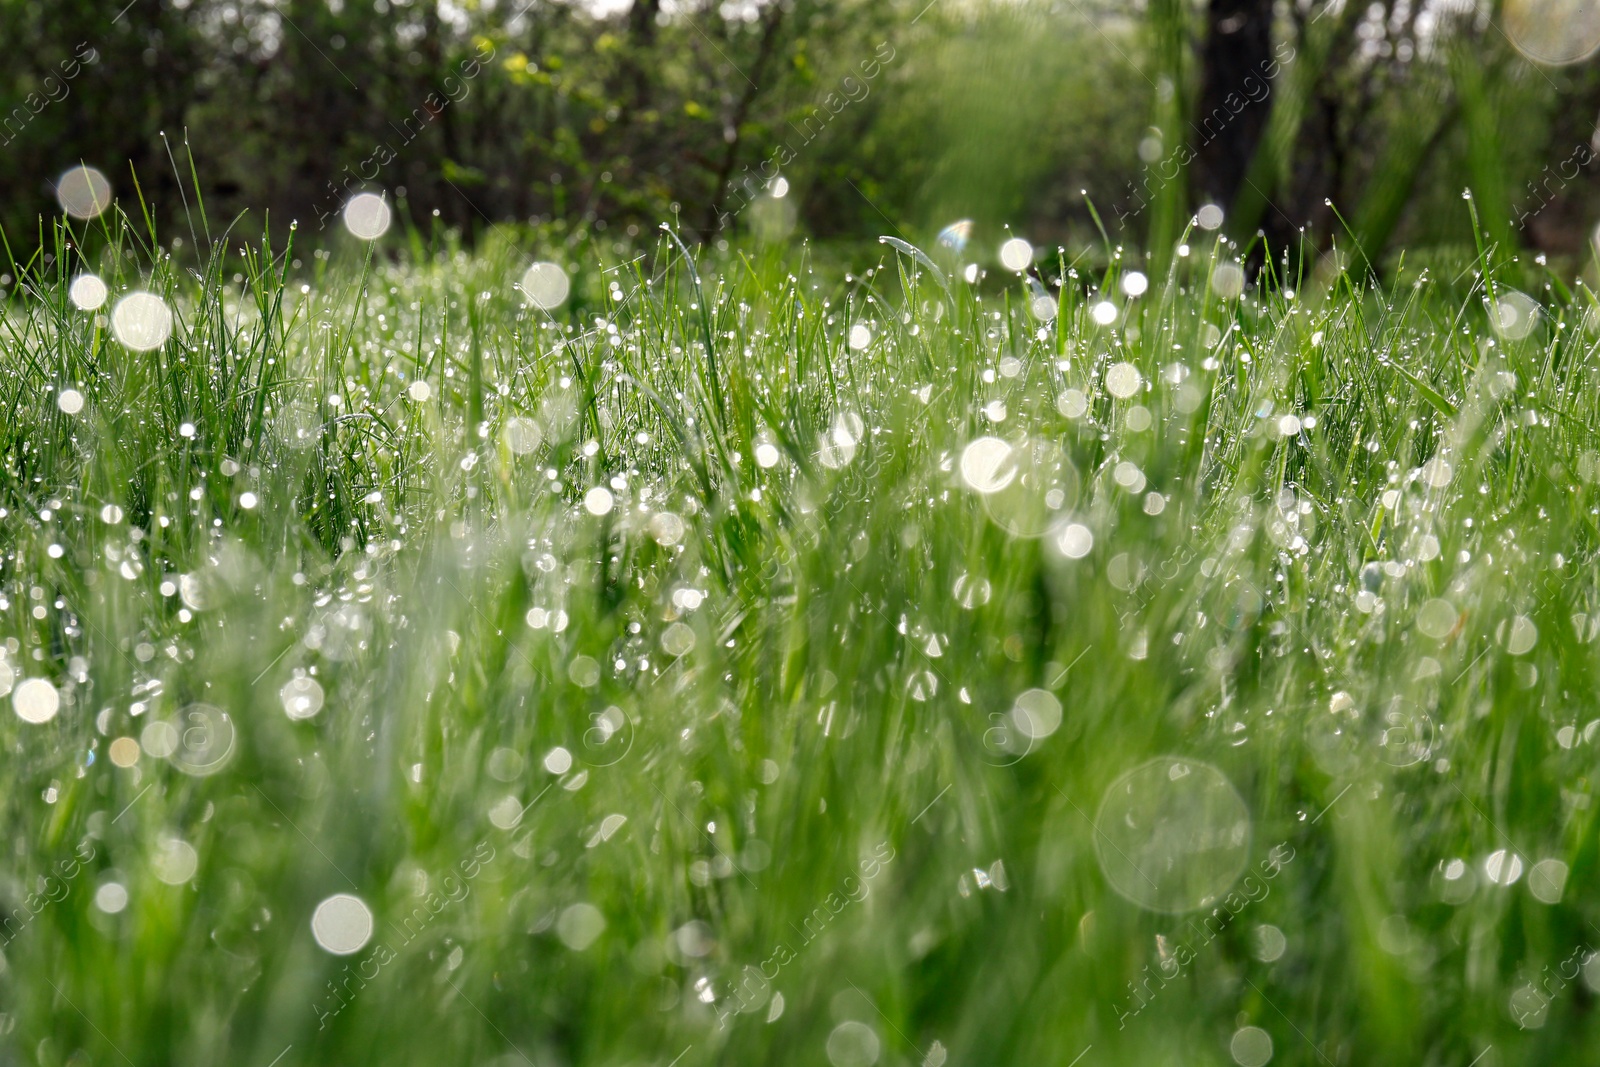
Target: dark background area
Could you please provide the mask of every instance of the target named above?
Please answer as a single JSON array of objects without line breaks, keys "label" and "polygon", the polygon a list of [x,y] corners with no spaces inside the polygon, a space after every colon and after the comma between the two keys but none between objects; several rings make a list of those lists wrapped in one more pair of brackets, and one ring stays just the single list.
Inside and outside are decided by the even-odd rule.
[{"label": "dark background area", "polygon": [[[1160,249],[1205,201],[1225,207],[1229,233],[1290,244],[1307,224],[1314,248],[1358,240],[1375,262],[1397,247],[1468,245],[1473,238],[1460,193],[1469,185],[1491,239],[1569,256],[1585,252],[1596,214],[1594,146],[1600,89],[1593,62],[1531,63],[1504,28],[1554,16],[1529,0],[1513,5],[1150,0],[1145,3],[836,0],[453,3],[388,0],[0,0],[0,221],[14,249],[37,243],[59,174],[81,160],[106,172],[125,211],[138,212],[134,184],[170,234],[186,206],[178,184],[193,159],[209,216],[321,229],[354,190],[387,191],[409,215],[472,231],[506,220],[635,233],[671,219],[702,239],[755,228],[830,238],[923,233],[968,216],[991,246],[1007,224],[1037,240],[1094,240],[1085,192],[1116,239]],[[781,173],[790,196],[782,211],[742,210]]]}]

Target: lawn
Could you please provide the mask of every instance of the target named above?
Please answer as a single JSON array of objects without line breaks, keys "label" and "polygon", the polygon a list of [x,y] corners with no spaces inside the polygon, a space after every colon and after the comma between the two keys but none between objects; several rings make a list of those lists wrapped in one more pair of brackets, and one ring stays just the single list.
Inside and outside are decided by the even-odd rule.
[{"label": "lawn", "polygon": [[1234,249],[1201,232],[1160,270],[1119,249],[1056,253],[957,256],[931,239],[859,249],[685,249],[672,235],[624,245],[547,233],[492,234],[470,254],[440,234],[397,227],[376,244],[245,241],[132,225],[106,217],[20,269],[0,310],[0,679],[6,828],[0,1062],[88,1065],[714,1064],[1483,1064],[1574,1062],[1597,1035],[1596,704],[1597,316],[1591,291],[1538,264],[1479,257],[1373,282],[1328,267],[1247,285]]}]

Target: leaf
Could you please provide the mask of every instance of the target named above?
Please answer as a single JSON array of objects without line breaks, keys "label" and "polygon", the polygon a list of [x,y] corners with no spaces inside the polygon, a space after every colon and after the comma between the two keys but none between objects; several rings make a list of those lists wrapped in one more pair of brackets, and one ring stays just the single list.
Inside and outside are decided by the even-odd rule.
[{"label": "leaf", "polygon": [[887,244],[904,254],[908,255],[927,268],[946,295],[953,301],[953,296],[942,272],[930,257],[916,247],[903,240],[886,235],[879,238],[880,243]]}]

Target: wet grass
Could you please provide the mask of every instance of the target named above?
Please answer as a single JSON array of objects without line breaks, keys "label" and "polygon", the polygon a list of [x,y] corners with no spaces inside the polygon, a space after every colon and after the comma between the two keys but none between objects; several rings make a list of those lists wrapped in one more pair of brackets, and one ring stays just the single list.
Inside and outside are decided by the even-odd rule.
[{"label": "wet grass", "polygon": [[[1595,1038],[1596,840],[1596,323],[1590,294],[1508,263],[1370,289],[1342,275],[1228,297],[1227,250],[1200,245],[1136,299],[1123,294],[1124,266],[1038,293],[995,267],[979,287],[890,248],[868,273],[813,269],[806,252],[766,250],[692,262],[672,240],[634,252],[492,239],[473,256],[414,234],[328,256],[239,244],[192,271],[120,223],[85,238],[113,295],[93,314],[69,303],[69,248],[11,289],[0,323],[0,636],[14,713],[0,721],[9,838],[0,1051],[6,1062],[53,1064],[822,1063],[1260,1063],[1308,1063],[1547,1063]],[[136,353],[109,334],[110,309],[129,287],[158,292],[177,314],[171,341]],[[551,314],[531,309],[514,286],[533,258],[557,258],[573,275],[572,299]],[[362,900],[376,927],[353,955],[323,949],[362,941],[328,897]]]}]

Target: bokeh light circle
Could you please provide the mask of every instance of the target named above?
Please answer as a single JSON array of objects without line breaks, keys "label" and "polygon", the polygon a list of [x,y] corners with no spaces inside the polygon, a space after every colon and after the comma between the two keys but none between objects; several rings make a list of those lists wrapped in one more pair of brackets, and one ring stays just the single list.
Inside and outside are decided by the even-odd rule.
[{"label": "bokeh light circle", "polygon": [[343,220],[348,231],[358,239],[370,241],[379,238],[390,228],[393,216],[391,208],[382,196],[372,193],[360,193],[351,198],[346,204],[343,214]]},{"label": "bokeh light circle", "polygon": [[122,298],[111,312],[111,328],[114,336],[125,347],[135,351],[149,351],[160,347],[170,337],[172,328],[172,313],[160,296],[146,292],[133,292]]},{"label": "bokeh light circle", "polygon": [[1137,905],[1157,912],[1176,913],[1207,907],[1224,895],[1246,867],[1251,839],[1251,817],[1242,798],[1227,777],[1214,766],[1183,757],[1165,756],[1145,762],[1122,775],[1108,788],[1095,819],[1094,845],[1101,869],[1114,890]]},{"label": "bokeh light circle", "polygon": [[280,690],[280,699],[286,715],[293,720],[303,720],[315,717],[324,705],[324,691],[316,679],[308,676],[297,676],[285,683]]},{"label": "bokeh light circle", "polygon": [[1135,395],[1143,386],[1143,379],[1136,365],[1129,362],[1117,362],[1108,367],[1105,376],[1106,391],[1118,399],[1128,399]]},{"label": "bokeh light circle", "polygon": [[1211,283],[1213,291],[1220,297],[1226,300],[1237,299],[1243,292],[1245,280],[1243,271],[1237,264],[1225,262],[1217,265],[1211,273]]},{"label": "bokeh light circle", "polygon": [[531,304],[542,310],[553,310],[565,302],[570,292],[570,280],[565,270],[554,262],[542,261],[534,263],[524,274],[519,287]]},{"label": "bokeh light circle", "polygon": [[320,947],[333,955],[348,955],[359,951],[371,938],[374,927],[373,913],[359,897],[341,893],[326,898],[315,909],[311,922],[313,936]]},{"label": "bokeh light circle", "polygon": [[1502,9],[1502,28],[1514,47],[1530,61],[1549,66],[1559,66],[1580,62],[1600,50],[1600,4],[1592,0],[1506,0]]},{"label": "bokeh light circle", "polygon": [[1383,709],[1375,726],[1377,733],[1376,743],[1379,760],[1392,767],[1407,767],[1430,759],[1437,740],[1435,724],[1425,709],[1403,698],[1395,698]]},{"label": "bokeh light circle", "polygon": [[776,243],[784,240],[794,231],[798,218],[798,211],[794,198],[789,197],[786,190],[783,196],[774,195],[759,197],[750,206],[746,215],[751,231],[758,240],[764,243]]},{"label": "bokeh light circle", "polygon": [[1047,738],[1056,732],[1062,723],[1063,709],[1059,699],[1048,690],[1033,688],[1020,693],[1014,703],[1010,716],[1012,728],[1030,743]]},{"label": "bokeh light circle", "polygon": [[1495,299],[1489,306],[1490,325],[1499,336],[1508,340],[1520,340],[1528,336],[1537,324],[1543,310],[1538,302],[1526,294],[1514,289],[1499,288]]},{"label": "bokeh light circle", "polygon": [[959,465],[962,482],[981,496],[1005,489],[1018,474],[1013,447],[1001,438],[986,436],[972,441],[963,450]]},{"label": "bokeh light circle", "polygon": [[[1000,465],[992,469],[989,484],[994,485],[981,495],[982,505],[992,521],[1016,537],[1035,538],[1044,536],[1078,503],[1081,485],[1077,470],[1057,443],[1044,438],[1028,438],[1010,444]],[[967,475],[966,453],[963,455],[963,475]]]},{"label": "bokeh light circle", "polygon": [[17,685],[12,695],[14,709],[18,717],[25,722],[36,725],[46,723],[55,717],[60,708],[60,696],[56,688],[49,680],[41,678],[29,678]]},{"label": "bokeh light circle", "polygon": [[95,906],[104,913],[112,915],[121,913],[127,906],[129,900],[129,896],[124,885],[116,881],[108,881],[99,886],[96,890],[93,898]]},{"label": "bokeh light circle", "polygon": [[74,278],[69,287],[69,299],[76,308],[83,311],[93,311],[103,306],[108,297],[108,289],[103,280],[93,274],[83,274]]},{"label": "bokeh light circle", "polygon": [[1271,1060],[1273,1053],[1273,1045],[1270,1035],[1263,1029],[1253,1026],[1245,1026],[1236,1031],[1230,1042],[1230,1054],[1239,1067],[1263,1067]]},{"label": "bokeh light circle", "polygon": [[111,185],[105,175],[98,169],[80,164],[68,170],[57,181],[55,190],[58,203],[64,212],[76,219],[85,220],[97,217],[109,207],[112,199]]},{"label": "bokeh light circle", "polygon": [[180,771],[194,777],[210,776],[223,769],[233,754],[236,736],[234,725],[227,714],[214,706],[197,703],[183,708],[173,725],[176,731],[175,746],[167,758]]},{"label": "bokeh light circle", "polygon": [[542,429],[536,421],[523,416],[515,416],[506,421],[503,431],[503,438],[510,451],[517,455],[526,455],[537,450],[543,442],[544,437]]},{"label": "bokeh light circle", "polygon": [[151,860],[153,871],[159,880],[169,885],[183,885],[193,878],[198,868],[198,855],[193,846],[179,838],[169,836],[161,838]]},{"label": "bokeh light circle", "polygon": [[1535,863],[1530,870],[1527,883],[1530,893],[1542,903],[1552,905],[1559,903],[1562,898],[1570,869],[1566,863],[1558,859],[1546,858]]},{"label": "bokeh light circle", "polygon": [[1019,272],[1027,270],[1033,263],[1034,248],[1028,241],[1019,237],[1014,237],[1001,244],[999,251],[999,258],[1002,265],[1008,270]]},{"label": "bokeh light circle", "polygon": [[870,1067],[878,1061],[881,1051],[880,1041],[873,1029],[860,1021],[848,1020],[837,1025],[830,1034],[826,1043],[826,1051],[829,1062],[835,1067]]},{"label": "bokeh light circle", "polygon": [[584,951],[602,934],[606,926],[604,915],[598,908],[586,902],[578,902],[565,909],[557,921],[557,933],[563,944],[572,951]]}]

